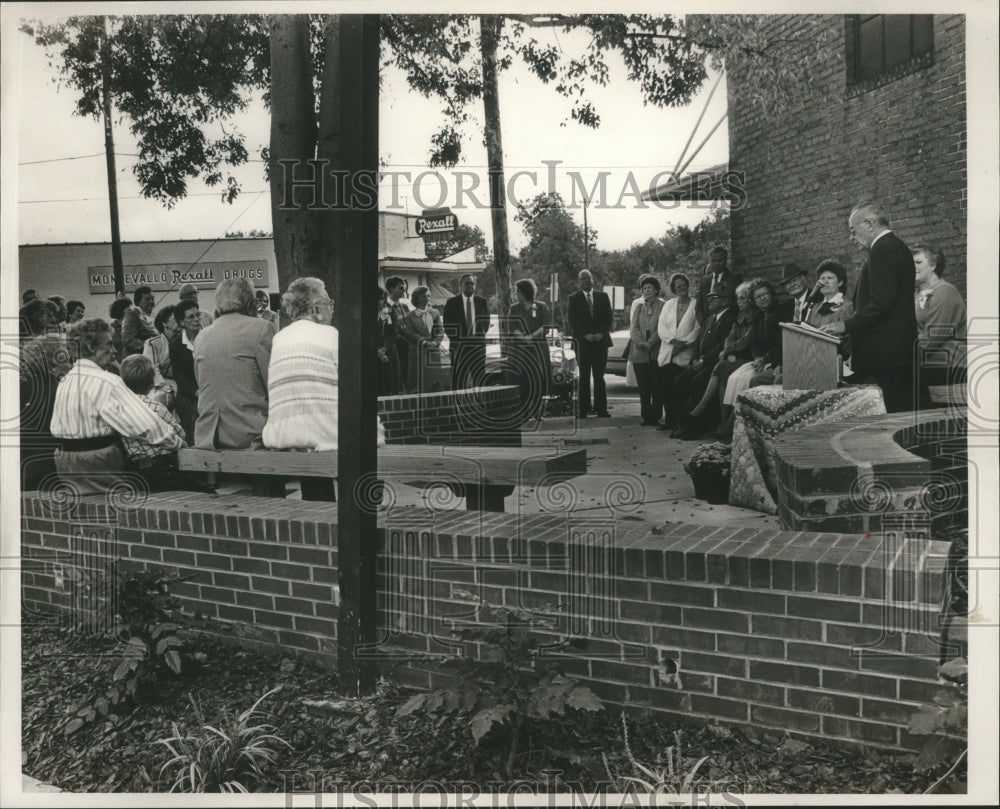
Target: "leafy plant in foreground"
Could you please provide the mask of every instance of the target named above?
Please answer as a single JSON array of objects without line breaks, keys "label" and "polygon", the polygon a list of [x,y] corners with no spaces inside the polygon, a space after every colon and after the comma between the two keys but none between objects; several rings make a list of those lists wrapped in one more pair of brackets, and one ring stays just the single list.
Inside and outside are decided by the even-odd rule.
[{"label": "leafy plant in foreground", "polygon": [[[690,793],[700,768],[710,757],[705,755],[691,766],[683,757],[682,735],[680,731],[674,731],[675,744],[666,747],[664,761],[652,766],[644,765],[636,759],[629,743],[627,716],[623,712],[621,716],[624,748],[627,759],[637,775],[623,776],[619,779],[627,784],[635,784],[642,787],[651,794],[658,795],[663,793],[676,794],[686,794]],[[611,774],[606,755],[602,754],[605,766],[612,781],[617,784],[618,779]]]},{"label": "leafy plant in foreground", "polygon": [[571,710],[599,711],[603,709],[603,702],[587,687],[561,673],[555,660],[543,660],[540,655],[541,648],[561,649],[581,644],[578,640],[562,639],[556,643],[542,640],[533,630],[554,628],[554,622],[536,613],[493,606],[465,592],[461,593],[477,601],[477,624],[464,626],[451,632],[455,638],[482,645],[481,659],[452,657],[439,664],[439,670],[453,676],[452,685],[413,696],[397,710],[397,718],[420,712],[435,715],[457,714],[469,716],[469,727],[475,742],[479,744],[490,734],[502,734],[506,752],[506,774],[512,777],[515,758],[530,736],[533,724]]},{"label": "leafy plant in foreground", "polygon": [[186,660],[197,659],[187,651],[182,625],[176,622],[181,613],[179,600],[170,594],[170,585],[193,577],[169,576],[159,569],[133,573],[121,580],[118,589],[118,608],[114,632],[123,645],[123,657],[112,675],[112,684],[103,692],[71,707],[63,728],[65,735],[73,734],[89,722],[112,715],[113,711],[133,704],[142,685],[169,671],[174,675],[180,675]]},{"label": "leafy plant in foreground", "polygon": [[967,734],[968,716],[968,664],[964,658],[955,658],[938,667],[938,672],[942,680],[952,686],[936,693],[931,703],[921,705],[910,717],[908,729],[911,733],[929,736],[914,765],[915,770],[930,770],[949,760],[958,752],[958,756],[946,772],[926,790],[925,795],[934,792],[952,776],[967,756],[968,748],[957,736],[963,737]]},{"label": "leafy plant in foreground", "polygon": [[248,792],[246,780],[261,781],[264,777],[261,765],[274,763],[277,756],[276,745],[292,746],[274,732],[274,725],[259,721],[267,716],[257,708],[264,700],[280,690],[280,685],[262,695],[250,708],[237,715],[233,715],[219,728],[206,722],[202,711],[196,700],[190,699],[201,728],[194,734],[185,734],[180,731],[176,722],[172,722],[173,736],[156,741],[167,747],[172,757],[160,767],[160,775],[173,768],[174,774],[169,791],[193,793],[220,792],[225,793]]}]

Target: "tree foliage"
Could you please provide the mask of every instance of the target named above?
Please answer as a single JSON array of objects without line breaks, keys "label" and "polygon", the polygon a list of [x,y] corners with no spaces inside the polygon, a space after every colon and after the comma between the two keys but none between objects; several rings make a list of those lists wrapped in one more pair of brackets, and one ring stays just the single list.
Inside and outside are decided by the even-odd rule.
[{"label": "tree foliage", "polygon": [[[587,94],[588,86],[606,86],[610,78],[609,57],[616,53],[624,60],[629,80],[639,83],[645,103],[660,106],[675,106],[688,103],[707,77],[704,50],[683,35],[683,23],[678,17],[643,15],[583,15],[504,15],[500,29],[498,70],[508,70],[517,62],[571,103],[569,118],[583,125],[597,128],[602,118]],[[429,166],[454,166],[462,156],[462,125],[470,119],[470,105],[482,97],[479,32],[475,16],[385,16],[382,36],[389,47],[386,57],[406,74],[412,89],[444,103],[441,126],[432,138]],[[586,43],[577,52],[566,54],[563,49],[536,36],[544,28],[566,36],[576,32],[586,37]]]},{"label": "tree foliage", "polygon": [[223,199],[231,203],[240,193],[239,183],[225,169],[247,163],[248,155],[244,135],[232,126],[232,116],[250,106],[254,91],[267,88],[267,33],[261,17],[250,15],[147,15],[119,17],[73,16],[58,24],[26,23],[22,27],[58,64],[59,80],[78,91],[76,114],[97,118],[102,115],[102,72],[106,62],[110,93],[117,111],[125,118],[139,148],[133,171],[143,194],[170,207],[187,195],[187,181],[200,177],[210,188],[224,182]]},{"label": "tree foliage", "polygon": [[442,260],[471,247],[476,249],[475,260],[485,262],[489,256],[489,250],[484,233],[479,227],[459,224],[453,232],[441,234],[425,241],[425,251],[428,258],[437,261]]},{"label": "tree foliage", "polygon": [[[285,190],[273,177],[279,159],[329,158],[335,170],[339,151],[337,19],[336,15],[202,15],[74,16],[55,24],[28,22],[21,28],[44,48],[59,71],[58,80],[78,91],[77,113],[93,117],[100,115],[102,76],[107,68],[109,92],[139,146],[133,169],[143,194],[169,207],[188,193],[188,182],[196,177],[221,189],[222,200],[233,202],[241,189],[230,169],[248,162],[251,148],[259,153],[272,184],[273,222],[280,284],[305,271],[333,280],[330,219],[305,210],[292,215],[278,205]],[[811,69],[829,55],[830,38],[819,17],[810,17],[810,27],[794,41],[774,33],[763,15],[716,15],[685,18],[671,15],[552,14],[498,16],[498,72],[519,63],[570,103],[569,119],[594,128],[602,120],[586,89],[608,84],[612,55],[624,62],[628,80],[639,84],[645,104],[672,106],[687,104],[704,83],[708,67],[739,66],[758,106],[775,113],[811,92]],[[382,15],[382,62],[401,68],[412,90],[444,103],[441,127],[431,138],[429,166],[453,166],[462,158],[463,127],[470,119],[471,105],[484,97],[478,18],[466,15]],[[293,120],[272,128],[271,144],[249,144],[234,123],[235,114],[261,101],[274,112],[296,110]],[[539,34],[542,30],[556,32],[558,47]]]},{"label": "tree foliage", "polygon": [[[521,205],[514,220],[523,227],[529,241],[519,252],[520,278],[532,278],[539,287],[539,292],[548,296],[552,273],[558,273],[560,302],[564,302],[576,288],[576,279],[579,271],[585,267],[587,245],[584,230],[566,209],[564,201],[557,191],[537,195],[528,205]],[[589,240],[591,249],[596,244],[597,232],[589,228]]]}]

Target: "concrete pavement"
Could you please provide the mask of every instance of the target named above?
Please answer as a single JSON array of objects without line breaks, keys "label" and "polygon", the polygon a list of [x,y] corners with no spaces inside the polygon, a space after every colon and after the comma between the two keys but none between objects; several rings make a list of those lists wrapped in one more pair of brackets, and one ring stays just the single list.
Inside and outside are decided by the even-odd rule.
[{"label": "concrete pavement", "polygon": [[[536,426],[528,425],[523,430],[523,445],[588,450],[588,474],[547,489],[521,488],[505,499],[505,512],[531,514],[552,511],[570,511],[580,517],[591,515],[597,520],[613,517],[657,525],[670,522],[780,529],[778,517],[727,505],[713,505],[694,499],[693,485],[682,464],[701,442],[670,439],[665,432],[640,425],[637,390],[627,387],[624,377],[606,376],[611,418],[548,417]],[[397,506],[432,506],[436,508],[464,508],[464,501],[439,487],[430,492],[393,481],[393,489]],[[220,482],[219,493],[250,492],[249,483],[227,479]],[[290,481],[288,498],[300,497]]]}]

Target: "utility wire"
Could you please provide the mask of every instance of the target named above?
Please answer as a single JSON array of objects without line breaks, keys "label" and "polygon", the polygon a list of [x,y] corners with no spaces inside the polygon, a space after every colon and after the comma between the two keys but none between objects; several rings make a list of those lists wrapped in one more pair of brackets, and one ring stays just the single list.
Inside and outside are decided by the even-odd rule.
[{"label": "utility wire", "polygon": [[[599,170],[665,168],[662,163],[638,165],[633,164],[617,165],[593,165],[571,164],[560,161],[558,165],[552,168],[557,170],[576,169]],[[406,168],[419,168],[429,171],[437,171],[444,172],[467,169],[479,169],[486,171],[489,166],[477,164],[464,164],[447,169],[440,167],[431,167],[421,163],[390,163],[385,165],[385,169]],[[23,162],[16,165],[20,166],[26,166],[100,157],[104,157],[105,152],[95,154],[71,156]],[[536,169],[540,171],[549,171],[549,166],[540,163],[536,164],[513,164],[505,165],[505,169]],[[115,152],[116,157],[140,157],[134,153],[123,153]],[[248,158],[246,163],[264,163],[267,161],[257,158]],[[717,163],[695,164],[700,167],[713,165]]]}]

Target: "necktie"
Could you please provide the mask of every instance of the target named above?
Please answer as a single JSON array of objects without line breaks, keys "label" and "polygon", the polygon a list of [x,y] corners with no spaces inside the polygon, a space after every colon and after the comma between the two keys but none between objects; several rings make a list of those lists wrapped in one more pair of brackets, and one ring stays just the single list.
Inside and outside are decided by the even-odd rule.
[{"label": "necktie", "polygon": [[474,334],[474,324],[472,304],[472,299],[470,295],[465,298],[466,302],[466,313],[467,331],[469,335]]},{"label": "necktie", "polygon": [[593,302],[592,297],[590,292],[587,292],[586,295],[588,306],[592,315],[593,312]]},{"label": "necktie", "polygon": [[795,299],[794,322],[799,323],[802,319],[802,303],[801,299]]}]

